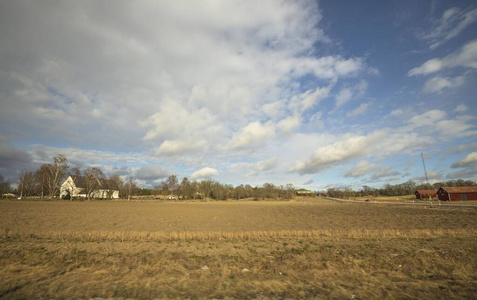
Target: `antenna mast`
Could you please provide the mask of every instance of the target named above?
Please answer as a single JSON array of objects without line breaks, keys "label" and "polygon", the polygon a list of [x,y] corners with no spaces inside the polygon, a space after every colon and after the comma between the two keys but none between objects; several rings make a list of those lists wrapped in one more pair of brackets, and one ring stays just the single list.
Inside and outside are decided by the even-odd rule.
[{"label": "antenna mast", "polygon": [[425,164],[423,154],[421,151],[421,156],[424,169],[426,181],[428,185],[429,183],[427,173]]}]

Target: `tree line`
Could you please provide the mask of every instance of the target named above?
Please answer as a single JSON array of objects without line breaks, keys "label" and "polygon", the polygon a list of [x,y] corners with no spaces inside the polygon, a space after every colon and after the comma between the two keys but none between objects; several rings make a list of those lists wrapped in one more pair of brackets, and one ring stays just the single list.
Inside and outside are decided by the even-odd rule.
[{"label": "tree line", "polygon": [[350,188],[338,189],[330,188],[325,192],[328,196],[338,198],[356,197],[375,196],[398,196],[414,194],[416,190],[437,190],[441,187],[475,186],[477,186],[476,182],[469,180],[458,179],[447,181],[437,182],[433,184],[426,183],[418,184],[411,180],[403,183],[393,185],[391,184],[386,184],[381,188],[374,188],[367,186],[363,186],[363,188],[357,191]]},{"label": "tree line", "polygon": [[[135,196],[155,198],[159,195],[173,199],[204,199],[208,198],[218,200],[251,198],[256,200],[263,199],[290,199],[295,196],[296,190],[292,184],[276,185],[269,183],[253,187],[248,184],[235,186],[221,183],[211,179],[207,179],[199,181],[192,180],[187,177],[180,179],[175,175],[171,175],[159,184],[151,188],[140,188],[132,177],[124,179],[120,175],[114,174],[108,177],[99,167],[88,167],[82,170],[77,167],[70,168],[66,156],[59,154],[52,158],[52,162],[42,164],[37,171],[21,171],[18,187],[12,190],[10,183],[0,173],[0,196],[13,192],[20,198],[32,197],[51,198],[59,197],[61,185],[69,175],[74,178],[76,186],[81,188],[88,199],[92,198],[93,190],[102,189],[110,191],[117,190],[121,198],[130,199]],[[410,181],[393,185],[387,184],[380,188],[373,188],[365,185],[358,191],[349,188],[339,189],[331,188],[324,191],[318,191],[317,194],[325,194],[331,197],[341,198],[363,196],[396,196],[413,194],[417,190],[436,190],[442,186],[477,186],[474,181],[458,179],[430,184],[426,183],[420,184]],[[104,198],[110,198],[109,194]]]},{"label": "tree line", "polygon": [[[15,191],[4,177],[0,174],[0,196],[13,191],[20,198],[32,197],[47,198],[56,198],[60,196],[60,187],[69,175],[73,177],[76,187],[84,188],[81,192],[89,199],[93,198],[93,191],[99,189],[110,191],[118,190],[120,197],[130,199],[135,196],[150,196],[157,195],[168,196],[172,199],[200,199],[209,198],[218,200],[251,198],[256,199],[291,199],[295,194],[295,190],[292,184],[277,186],[271,183],[267,183],[262,186],[253,187],[249,184],[236,186],[225,184],[209,179],[197,181],[184,177],[180,180],[176,175],[171,175],[158,185],[151,189],[138,187],[133,177],[128,177],[125,181],[121,176],[114,174],[108,177],[99,167],[88,167],[82,170],[77,167],[70,168],[66,156],[59,154],[53,157],[52,162],[42,164],[37,171],[21,171],[18,186]],[[106,194],[104,198],[110,198],[110,194]],[[72,198],[68,194],[66,198]]]}]

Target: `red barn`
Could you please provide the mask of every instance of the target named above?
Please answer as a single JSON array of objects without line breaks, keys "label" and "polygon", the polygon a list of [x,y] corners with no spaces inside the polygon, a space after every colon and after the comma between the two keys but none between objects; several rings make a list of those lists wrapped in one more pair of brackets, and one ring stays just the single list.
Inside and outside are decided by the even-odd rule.
[{"label": "red barn", "polygon": [[439,200],[444,201],[460,201],[473,200],[477,200],[477,186],[473,186],[469,187],[441,187],[438,191],[437,193]]},{"label": "red barn", "polygon": [[418,190],[415,192],[416,198],[417,199],[433,199],[437,198],[437,190]]}]

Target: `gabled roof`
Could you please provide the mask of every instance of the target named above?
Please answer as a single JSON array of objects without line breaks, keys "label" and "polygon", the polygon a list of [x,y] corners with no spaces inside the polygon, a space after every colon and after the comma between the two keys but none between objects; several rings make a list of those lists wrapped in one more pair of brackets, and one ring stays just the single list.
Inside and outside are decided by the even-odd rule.
[{"label": "gabled roof", "polygon": [[466,187],[441,187],[441,189],[442,189],[448,193],[477,193],[477,186],[468,186]]},{"label": "gabled roof", "polygon": [[416,192],[420,193],[421,194],[436,194],[437,192],[437,190],[417,190]]}]

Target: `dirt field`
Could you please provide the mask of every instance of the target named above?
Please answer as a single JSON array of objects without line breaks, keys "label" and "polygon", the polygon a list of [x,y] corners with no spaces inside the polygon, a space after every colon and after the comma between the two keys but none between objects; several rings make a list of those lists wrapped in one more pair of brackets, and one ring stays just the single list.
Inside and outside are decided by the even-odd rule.
[{"label": "dirt field", "polygon": [[3,234],[0,240],[0,298],[10,299],[41,298],[252,298],[382,299],[387,298],[475,299],[477,292],[477,208],[457,207],[434,207],[336,203],[316,198],[312,200],[283,202],[202,202],[174,203],[143,201],[28,202],[0,201],[0,228]]}]

